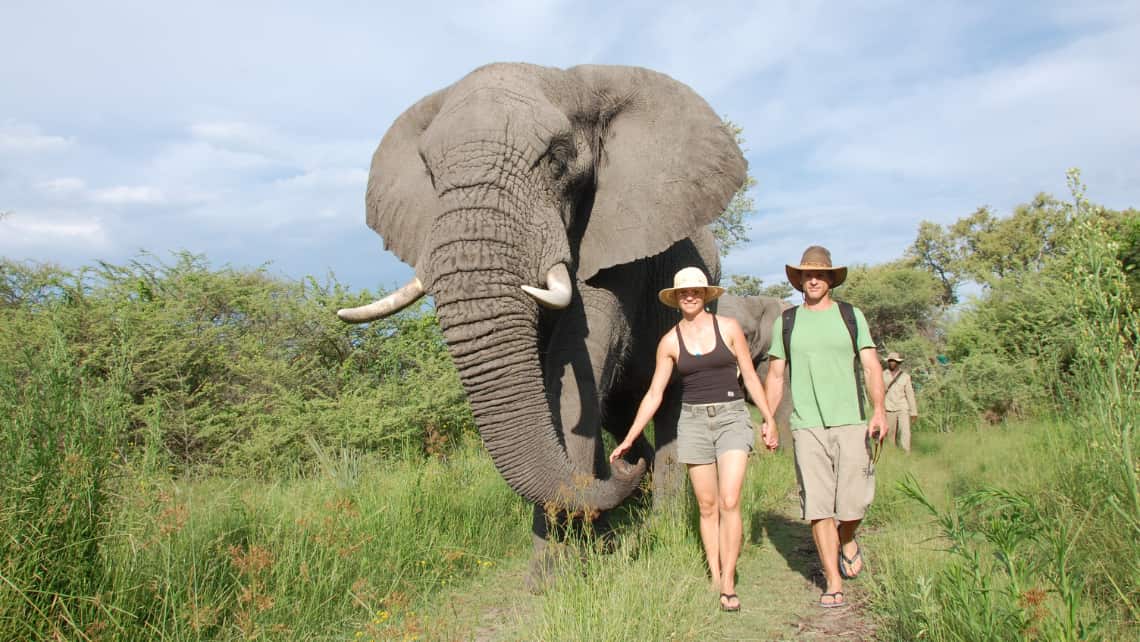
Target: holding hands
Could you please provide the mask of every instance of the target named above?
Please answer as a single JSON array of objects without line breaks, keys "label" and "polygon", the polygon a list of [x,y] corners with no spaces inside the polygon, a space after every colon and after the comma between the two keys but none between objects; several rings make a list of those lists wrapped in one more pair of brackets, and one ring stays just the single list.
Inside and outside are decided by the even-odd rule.
[{"label": "holding hands", "polygon": [[779,446],[779,435],[777,425],[773,417],[767,417],[761,427],[761,437],[766,450],[773,451]]}]

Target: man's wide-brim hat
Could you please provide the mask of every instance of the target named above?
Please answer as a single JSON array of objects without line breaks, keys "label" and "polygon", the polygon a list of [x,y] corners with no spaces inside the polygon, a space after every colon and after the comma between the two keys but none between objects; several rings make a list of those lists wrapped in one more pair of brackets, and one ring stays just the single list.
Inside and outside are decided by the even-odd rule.
[{"label": "man's wide-brim hat", "polygon": [[704,302],[707,303],[721,296],[725,291],[723,287],[709,285],[706,275],[699,267],[686,267],[676,273],[673,280],[673,286],[659,291],[659,300],[667,306],[678,308],[677,291],[682,289],[701,288],[705,290]]},{"label": "man's wide-brim hat", "polygon": [[894,361],[902,363],[904,360],[898,352],[891,352],[887,355],[886,362]]},{"label": "man's wide-brim hat", "polygon": [[847,269],[844,265],[836,267],[832,265],[830,252],[822,246],[810,246],[804,251],[799,266],[786,265],[786,275],[791,285],[797,290],[802,292],[802,271],[830,271],[832,275],[830,287],[837,287],[845,281],[847,274]]}]

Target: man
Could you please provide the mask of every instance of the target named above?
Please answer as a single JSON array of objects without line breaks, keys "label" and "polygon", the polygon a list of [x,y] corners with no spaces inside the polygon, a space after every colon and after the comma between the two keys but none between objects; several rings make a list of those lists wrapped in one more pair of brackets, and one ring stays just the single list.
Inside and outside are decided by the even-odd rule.
[{"label": "man", "polygon": [[911,449],[911,425],[917,418],[917,409],[915,396],[910,375],[902,370],[901,365],[904,359],[896,352],[889,352],[887,359],[888,371],[883,373],[885,389],[885,405],[888,429],[897,435],[898,445],[908,454]]},{"label": "man", "polygon": [[[816,245],[806,249],[798,266],[785,266],[790,285],[804,294],[804,304],[789,311],[775,321],[766,386],[769,408],[776,408],[781,400],[786,372],[790,377],[790,388],[794,408],[790,420],[803,519],[811,521],[812,534],[827,583],[818,603],[823,608],[846,606],[841,580],[855,578],[863,569],[862,554],[854,535],[874,495],[874,470],[871,458],[871,440],[882,440],[886,435],[882,370],[864,315],[857,309],[832,300],[830,291],[845,281],[847,267],[833,267],[829,250]],[[868,422],[865,413],[858,369],[864,376],[873,408]],[[786,349],[784,343],[785,317],[792,321]]]}]

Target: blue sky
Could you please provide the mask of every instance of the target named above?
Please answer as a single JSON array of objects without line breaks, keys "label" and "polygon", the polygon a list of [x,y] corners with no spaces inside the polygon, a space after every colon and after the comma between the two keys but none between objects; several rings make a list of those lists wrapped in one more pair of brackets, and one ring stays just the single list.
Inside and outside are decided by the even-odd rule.
[{"label": "blue sky", "polygon": [[521,61],[560,67],[586,63],[639,65],[663,71],[695,88],[720,113],[743,126],[757,212],[749,219],[751,243],[727,256],[724,272],[755,275],[774,283],[810,242],[828,245],[839,263],[875,263],[900,257],[922,219],[948,223],[986,204],[1003,213],[1042,190],[1063,196],[1065,169],[1080,166],[1092,200],[1113,207],[1140,206],[1140,2],[746,2],[732,3],[503,0],[464,2],[220,2],[3,0],[0,24],[0,211],[0,255],[76,267],[98,259],[124,263],[143,249],[165,259],[178,249],[206,254],[215,266],[257,267],[293,278],[330,273],[353,288],[397,287],[412,274],[364,224],[363,197],[370,156],[387,127],[404,108],[486,62]]}]

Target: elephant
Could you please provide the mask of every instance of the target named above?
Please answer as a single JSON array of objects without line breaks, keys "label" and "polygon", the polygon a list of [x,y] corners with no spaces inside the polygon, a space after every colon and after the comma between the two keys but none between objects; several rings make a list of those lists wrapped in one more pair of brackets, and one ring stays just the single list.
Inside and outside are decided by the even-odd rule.
[{"label": "elephant", "polygon": [[657,340],[680,316],[656,300],[678,269],[693,265],[703,268],[714,283],[720,279],[719,253],[707,225],[721,214],[746,177],[746,162],[732,135],[709,105],[688,86],[661,73],[638,67],[587,65],[561,69],[518,63],[496,63],[477,68],[453,84],[421,99],[401,114],[387,130],[373,156],[365,198],[367,224],[384,239],[385,248],[415,269],[410,283],[369,305],[337,311],[345,322],[365,322],[393,314],[426,294],[432,296],[441,329],[469,400],[479,432],[498,471],[513,490],[534,504],[535,558],[542,557],[553,512],[591,517],[618,505],[640,487],[647,468],[653,466],[653,484],[677,484],[674,435],[680,400],[671,397],[655,418],[655,446],[641,439],[628,457],[609,466],[602,448],[602,428],[623,438],[653,373]]},{"label": "elephant", "polygon": [[[773,340],[772,333],[774,322],[790,304],[778,298],[765,296],[739,296],[726,294],[715,301],[717,314],[735,318],[739,322],[748,344],[753,363],[761,380],[766,377],[768,365],[767,354]],[[792,409],[789,392],[786,388],[779,407],[772,409],[779,427],[781,448],[790,447],[791,437],[789,420]],[[786,379],[785,386],[789,385]]]}]

